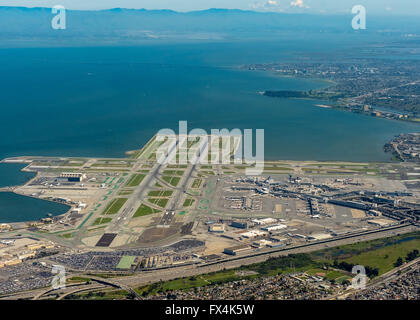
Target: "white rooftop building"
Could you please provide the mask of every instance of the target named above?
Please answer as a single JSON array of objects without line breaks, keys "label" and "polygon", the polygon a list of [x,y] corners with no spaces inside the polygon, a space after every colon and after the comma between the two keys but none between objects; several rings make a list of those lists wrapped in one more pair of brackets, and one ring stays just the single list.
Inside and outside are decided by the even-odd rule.
[{"label": "white rooftop building", "polygon": [[287,227],[287,226],[283,224],[276,224],[278,225],[273,225],[265,227],[262,227],[261,229],[268,232],[276,231],[284,229],[288,228]]},{"label": "white rooftop building", "polygon": [[277,220],[273,218],[264,218],[260,219],[255,219],[251,221],[253,222],[257,225],[263,225],[272,224],[277,222]]}]

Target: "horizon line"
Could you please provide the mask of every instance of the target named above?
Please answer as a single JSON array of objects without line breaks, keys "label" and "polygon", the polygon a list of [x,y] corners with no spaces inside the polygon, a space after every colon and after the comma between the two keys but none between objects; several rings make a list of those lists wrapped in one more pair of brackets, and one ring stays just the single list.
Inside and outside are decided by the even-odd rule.
[{"label": "horizon line", "polygon": [[[143,11],[154,11],[171,12],[181,14],[196,13],[210,11],[214,10],[215,11],[219,10],[222,11],[233,11],[247,13],[265,14],[292,15],[311,15],[328,16],[353,15],[350,11],[348,13],[340,12],[331,13],[323,12],[298,12],[276,11],[260,11],[248,9],[230,8],[215,8],[215,7],[204,9],[199,10],[181,11],[170,9],[153,9],[139,8],[117,7],[111,7],[113,8],[95,9],[65,9],[69,11],[92,12],[96,12],[118,10]],[[48,6],[21,6],[17,5],[13,6],[6,6],[0,5],[0,9],[5,8],[28,9],[51,9],[54,7]],[[384,17],[416,17],[420,15],[416,14],[393,14],[375,13],[371,16]]]}]

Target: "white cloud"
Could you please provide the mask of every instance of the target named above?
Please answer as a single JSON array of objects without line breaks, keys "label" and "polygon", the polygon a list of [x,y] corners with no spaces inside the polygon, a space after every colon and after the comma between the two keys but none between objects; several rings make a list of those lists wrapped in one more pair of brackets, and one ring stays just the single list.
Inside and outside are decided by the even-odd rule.
[{"label": "white cloud", "polygon": [[264,10],[268,10],[283,11],[279,4],[276,0],[267,0],[269,1],[258,2],[251,5],[252,8],[255,9]]},{"label": "white cloud", "polygon": [[305,8],[310,8],[302,2],[304,1],[302,0],[292,0],[290,4],[290,5],[294,7]]},{"label": "white cloud", "polygon": [[251,4],[250,7],[256,10],[263,11],[275,11],[280,12],[293,11],[291,12],[301,11],[301,9],[308,9],[309,7],[304,2],[304,0],[264,0]]}]

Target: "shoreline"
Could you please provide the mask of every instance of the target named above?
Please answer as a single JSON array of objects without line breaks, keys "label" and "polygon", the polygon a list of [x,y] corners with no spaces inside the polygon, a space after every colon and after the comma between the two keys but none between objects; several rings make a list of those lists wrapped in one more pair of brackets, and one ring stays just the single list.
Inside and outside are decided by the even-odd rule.
[{"label": "shoreline", "polygon": [[[2,192],[0,193],[7,194],[11,194],[16,195],[22,197],[29,198],[40,201],[44,201],[48,203],[52,203],[61,205],[67,207],[67,208],[66,212],[57,214],[55,214],[52,212],[48,212],[44,215],[36,219],[29,220],[15,221],[16,220],[7,222],[1,221],[0,223],[3,223],[11,225],[18,224],[26,224],[35,223],[39,221],[43,218],[49,217],[53,219],[58,217],[63,216],[69,213],[71,209],[71,206],[60,202],[49,199],[40,198],[32,195],[20,193],[14,190],[12,191]],[[19,187],[23,187],[25,185],[23,185]],[[51,214],[51,216],[47,215]],[[0,216],[0,220],[2,219]]]},{"label": "shoreline", "polygon": [[[408,118],[400,117],[402,118],[396,117],[391,117],[386,115],[391,115],[396,113],[398,111],[384,111],[377,109],[372,108],[367,111],[358,110],[354,110],[350,107],[339,105],[330,105],[316,104],[313,106],[320,107],[338,110],[371,117],[397,121],[400,122],[406,122],[415,124],[420,125],[420,118]],[[311,96],[303,97],[278,97],[265,94],[268,92],[281,92],[282,90],[277,91],[263,91],[259,92],[260,95],[265,96],[271,98],[292,99],[303,100],[322,100],[331,102],[335,102],[326,98],[310,97]],[[298,92],[303,93],[306,91],[295,91]]]},{"label": "shoreline", "polygon": [[[285,164],[293,166],[316,165],[323,166],[327,165],[340,166],[368,166],[374,164],[387,164],[394,163],[399,164],[403,162],[390,159],[389,161],[356,161],[334,160],[297,160],[265,159],[265,166],[269,167],[275,165],[283,165]],[[5,191],[3,193],[9,193],[24,197],[28,197],[34,199],[62,205],[68,207],[66,212],[52,216],[53,218],[63,216],[69,213],[72,207],[71,205],[52,200],[52,199],[43,198],[32,195],[18,192],[20,191],[17,190],[26,186],[39,176],[39,172],[28,169],[33,161],[27,155],[19,158],[6,158],[0,161],[0,163],[17,163],[13,161],[18,161],[18,163],[27,163],[27,165],[19,171],[24,171],[36,173],[34,177],[22,185],[10,187],[3,187],[6,188],[15,188],[11,190]],[[37,220],[30,220],[6,222],[6,224],[26,224],[39,221],[42,217]],[[291,173],[289,172],[280,172],[267,173],[263,173],[263,175],[286,175]],[[92,159],[96,160],[104,158],[86,158],[82,158],[86,160]],[[332,175],[332,173],[325,173],[324,175],[328,176]],[[114,158],[117,159],[131,159],[129,158]],[[53,157],[47,157],[50,159],[57,159]],[[141,149],[146,149],[146,146]],[[76,159],[75,157],[70,159]]]}]

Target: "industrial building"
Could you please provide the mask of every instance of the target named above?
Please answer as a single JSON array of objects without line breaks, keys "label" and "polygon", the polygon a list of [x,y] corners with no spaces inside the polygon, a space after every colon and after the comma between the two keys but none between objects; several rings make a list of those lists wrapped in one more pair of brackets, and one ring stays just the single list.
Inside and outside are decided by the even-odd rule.
[{"label": "industrial building", "polygon": [[278,225],[273,225],[265,227],[262,227],[261,229],[268,232],[276,231],[284,229],[288,228],[287,227],[287,226],[283,224],[276,224]]},{"label": "industrial building", "polygon": [[54,248],[54,244],[49,241],[39,241],[29,237],[27,238],[18,238],[5,240],[1,242],[0,247],[0,267],[10,266],[22,263],[24,260],[36,257],[37,250],[42,249],[49,249]]},{"label": "industrial building", "polygon": [[233,221],[231,224],[232,227],[242,229],[248,229],[248,222],[241,222]]},{"label": "industrial building", "polygon": [[253,247],[258,248],[271,245],[272,243],[271,241],[263,239],[255,241],[252,244]]},{"label": "industrial building", "polygon": [[225,225],[223,224],[215,224],[217,223],[210,225],[208,229],[209,232],[213,232],[222,233],[225,231]]},{"label": "industrial building", "polygon": [[375,219],[367,222],[369,224],[374,225],[380,227],[385,227],[390,225],[394,222],[392,220],[384,219]]},{"label": "industrial building", "polygon": [[82,182],[86,177],[86,175],[82,173],[77,173],[67,172],[63,172],[65,173],[61,173],[60,177],[62,178],[66,178],[69,182]]},{"label": "industrial building", "polygon": [[347,207],[352,208],[363,210],[365,210],[369,209],[368,206],[362,203],[357,202],[353,201],[349,201],[330,199],[332,200],[328,200],[328,203],[334,204]]},{"label": "industrial building", "polygon": [[325,233],[318,233],[316,234],[308,235],[308,240],[313,240],[311,241],[318,240],[323,240],[328,239],[333,237],[329,234]]},{"label": "industrial building", "polygon": [[11,228],[12,227],[8,224],[3,223],[1,224],[0,225],[0,231],[9,231]]},{"label": "industrial building", "polygon": [[224,253],[231,255],[235,255],[240,252],[245,251],[251,248],[247,245],[237,245],[239,246],[235,246],[227,248],[224,249]]},{"label": "industrial building", "polygon": [[80,214],[82,210],[81,208],[77,207],[73,208],[70,210],[70,213]]},{"label": "industrial building", "polygon": [[260,237],[263,237],[268,235],[268,233],[264,231],[258,230],[253,230],[246,232],[240,235],[244,238],[253,239]]},{"label": "industrial building", "polygon": [[251,221],[253,222],[257,225],[263,225],[272,224],[277,222],[277,220],[273,218],[265,218],[261,219],[255,219]]},{"label": "industrial building", "polygon": [[369,209],[368,214],[375,216],[382,216],[382,213],[380,211],[376,210],[370,210]]}]

